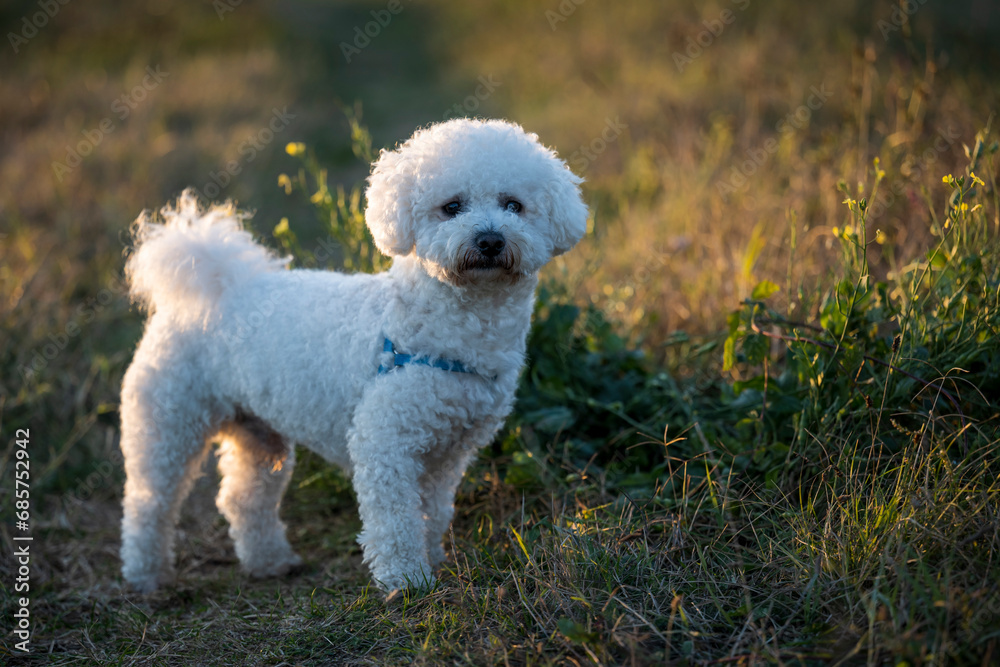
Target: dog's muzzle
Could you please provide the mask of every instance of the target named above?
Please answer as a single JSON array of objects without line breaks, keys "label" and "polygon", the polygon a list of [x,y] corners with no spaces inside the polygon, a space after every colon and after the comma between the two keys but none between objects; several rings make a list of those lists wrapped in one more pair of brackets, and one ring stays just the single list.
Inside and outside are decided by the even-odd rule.
[{"label": "dog's muzzle", "polygon": [[504,234],[499,231],[491,229],[477,233],[473,238],[471,244],[467,245],[461,257],[457,267],[459,275],[474,270],[484,270],[497,269],[507,273],[514,272],[520,260],[520,251],[516,244],[508,242]]}]

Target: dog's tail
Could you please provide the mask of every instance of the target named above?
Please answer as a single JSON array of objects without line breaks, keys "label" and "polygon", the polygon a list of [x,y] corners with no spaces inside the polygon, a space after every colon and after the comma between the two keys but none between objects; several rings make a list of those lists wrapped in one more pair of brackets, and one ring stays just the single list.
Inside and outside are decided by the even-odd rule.
[{"label": "dog's tail", "polygon": [[227,289],[258,273],[281,270],[290,260],[277,257],[264,247],[254,242],[250,233],[243,229],[243,220],[249,216],[237,210],[229,203],[202,208],[193,189],[189,188],[182,193],[174,206],[166,206],[161,210],[162,224],[154,221],[154,216],[147,211],[140,215],[133,227],[134,248],[126,263],[126,273],[132,298],[150,311],[167,311],[184,318],[205,316]]}]

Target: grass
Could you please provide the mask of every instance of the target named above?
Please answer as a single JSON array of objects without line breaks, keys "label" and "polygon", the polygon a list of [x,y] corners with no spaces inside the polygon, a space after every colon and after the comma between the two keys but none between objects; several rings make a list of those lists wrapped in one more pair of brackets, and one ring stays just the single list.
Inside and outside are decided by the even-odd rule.
[{"label": "grass", "polygon": [[[0,351],[0,478],[12,479],[15,429],[31,428],[33,654],[16,658],[26,664],[911,664],[992,664],[1000,653],[1000,456],[1000,261],[995,113],[997,16],[924,3],[886,32],[893,6],[846,2],[805,9],[794,3],[584,3],[553,24],[544,5],[516,1],[409,6],[348,67],[339,46],[375,5],[243,5],[220,21],[210,6],[68,5],[19,54],[3,53],[0,110],[12,129],[0,158],[0,319],[6,340]],[[143,599],[122,588],[117,555],[121,468],[117,444],[117,389],[142,325],[121,292],[121,233],[139,210],[160,205],[187,184],[203,187],[280,106],[299,116],[221,192],[256,210],[255,230],[309,266],[323,266],[315,249],[333,238],[357,268],[375,268],[351,193],[366,169],[356,155],[401,139],[474,95],[480,76],[498,82],[476,111],[516,118],[558,149],[585,178],[595,220],[584,244],[551,266],[541,291],[516,412],[461,485],[446,566],[433,592],[384,600],[371,589],[354,538],[360,528],[348,480],[304,451],[283,508],[293,543],[309,564],[299,575],[261,583],[240,576],[224,522],[214,510],[215,472],[200,481],[182,516],[177,587]],[[172,74],[61,182],[50,164],[111,112],[109,105],[157,63]],[[689,64],[674,57],[726,8],[734,17]],[[14,565],[0,559],[3,618],[12,618]],[[15,28],[33,4],[3,9],[2,25]],[[363,104],[363,124],[340,120],[354,100]],[[287,142],[305,142],[307,152],[289,156]],[[12,500],[7,482],[0,489],[6,517]]]}]

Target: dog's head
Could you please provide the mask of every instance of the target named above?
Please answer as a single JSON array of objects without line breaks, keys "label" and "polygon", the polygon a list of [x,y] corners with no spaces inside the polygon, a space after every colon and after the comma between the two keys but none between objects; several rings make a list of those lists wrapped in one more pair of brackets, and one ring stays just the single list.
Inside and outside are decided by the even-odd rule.
[{"label": "dog's head", "polygon": [[456,119],[422,129],[394,151],[383,150],[368,181],[366,219],[377,247],[388,256],[404,256],[414,253],[431,275],[454,284],[512,281],[537,272],[550,258],[570,250],[584,234],[588,212],[578,188],[581,181],[552,151],[540,144],[536,136],[507,121]]}]

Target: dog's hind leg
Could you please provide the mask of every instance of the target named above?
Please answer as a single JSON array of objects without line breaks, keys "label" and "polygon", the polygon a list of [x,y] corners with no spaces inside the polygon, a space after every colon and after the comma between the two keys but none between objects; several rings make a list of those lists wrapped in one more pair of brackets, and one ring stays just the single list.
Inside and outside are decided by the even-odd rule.
[{"label": "dog's hind leg", "polygon": [[121,409],[122,432],[121,445],[127,477],[124,490],[121,552],[123,577],[140,592],[149,592],[173,579],[175,527],[182,504],[200,473],[208,448],[206,437],[209,426],[209,417],[201,402],[193,398],[189,380],[179,377],[167,377],[167,373],[151,364],[133,363],[124,379]]},{"label": "dog's hind leg", "polygon": [[253,576],[260,577],[284,574],[302,562],[292,549],[286,538],[286,527],[278,516],[281,498],[290,480],[294,466],[294,447],[285,443],[281,436],[260,419],[238,411],[234,419],[223,424],[218,434],[221,438],[219,467],[222,477],[216,504],[230,524],[229,532],[234,542],[237,555],[243,568]]}]

